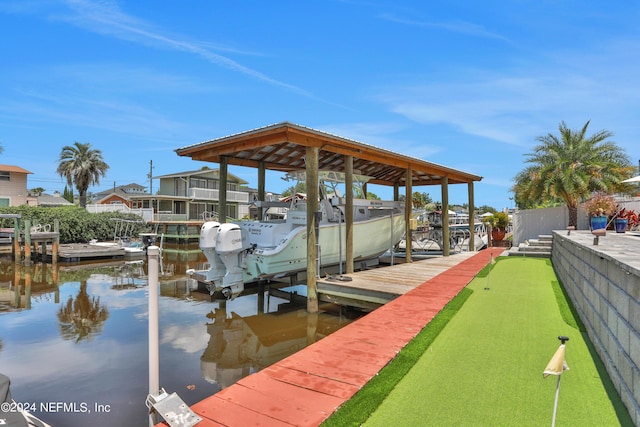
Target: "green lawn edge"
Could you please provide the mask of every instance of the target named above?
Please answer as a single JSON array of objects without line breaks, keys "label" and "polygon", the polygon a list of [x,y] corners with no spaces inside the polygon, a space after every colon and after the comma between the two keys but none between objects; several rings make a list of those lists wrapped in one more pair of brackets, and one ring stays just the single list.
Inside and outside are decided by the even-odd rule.
[{"label": "green lawn edge", "polygon": [[321,425],[325,427],[344,426],[360,426],[378,407],[390,392],[415,364],[422,355],[429,347],[447,324],[459,310],[474,292],[468,288],[463,288],[398,354],[374,377],[360,390],[327,419]]}]

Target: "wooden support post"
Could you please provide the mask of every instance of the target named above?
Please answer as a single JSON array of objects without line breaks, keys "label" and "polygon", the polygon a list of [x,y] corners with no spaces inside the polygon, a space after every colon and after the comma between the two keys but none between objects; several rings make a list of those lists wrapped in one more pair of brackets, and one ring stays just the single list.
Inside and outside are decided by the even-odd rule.
[{"label": "wooden support post", "polygon": [[410,166],[406,170],[405,198],[405,243],[406,241],[405,250],[405,263],[412,263],[412,233],[411,226],[410,222],[413,204],[412,203],[412,170]]},{"label": "wooden support post", "polygon": [[30,236],[31,221],[27,219],[24,222],[24,261],[23,261],[25,265],[31,265],[31,234]]},{"label": "wooden support post", "polygon": [[311,313],[307,315],[307,346],[308,346],[316,342],[319,318],[319,314],[317,313]]},{"label": "wooden support post", "polygon": [[475,251],[475,216],[474,193],[474,186],[473,182],[469,182],[468,185],[469,222],[469,229],[470,233],[469,242],[469,246],[468,251]]},{"label": "wooden support post", "polygon": [[[264,161],[260,161],[258,165],[258,180],[257,197],[259,201],[265,201],[266,197],[265,187],[266,179],[266,172],[265,165]],[[258,220],[263,220],[263,212],[261,207],[257,209]]]},{"label": "wooden support post", "polygon": [[353,190],[353,156],[344,156],[345,168],[345,191],[346,195],[345,218],[345,231],[346,236],[345,241],[345,248],[346,256],[345,260],[346,268],[345,270],[346,274],[350,274],[354,272],[353,243],[353,226],[354,210],[353,201],[354,197]]},{"label": "wooden support post", "polygon": [[443,246],[443,256],[448,257],[450,254],[450,238],[449,217],[448,182],[448,177],[444,175],[441,179],[442,203],[442,212]]},{"label": "wooden support post", "polygon": [[317,147],[307,147],[305,160],[306,166],[307,213],[307,310],[310,314],[318,312],[317,277],[317,269],[316,262],[318,253],[317,248],[317,242],[315,214],[318,210],[319,182],[318,164],[319,150]]},{"label": "wooden support post", "polygon": [[21,243],[20,222],[19,218],[14,218],[14,230],[13,245],[14,259],[15,263],[21,262]]},{"label": "wooden support post", "polygon": [[56,265],[58,260],[59,244],[60,239],[59,226],[59,220],[55,218],[54,223],[54,231],[56,234],[52,244],[52,262],[54,274],[56,275],[54,283],[57,287],[57,270]]},{"label": "wooden support post", "polygon": [[226,156],[221,156],[220,162],[219,179],[220,186],[219,191],[219,211],[218,215],[220,223],[226,223],[227,215],[227,188],[228,166],[228,160]]}]

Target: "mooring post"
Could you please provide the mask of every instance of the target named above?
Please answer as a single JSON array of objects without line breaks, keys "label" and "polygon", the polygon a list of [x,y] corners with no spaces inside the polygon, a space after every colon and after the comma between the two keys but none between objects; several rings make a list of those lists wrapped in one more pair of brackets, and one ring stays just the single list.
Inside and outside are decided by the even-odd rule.
[{"label": "mooring post", "polygon": [[15,263],[21,262],[21,249],[20,240],[21,236],[20,229],[20,217],[16,217],[14,220],[14,230],[13,245],[14,259]]},{"label": "mooring post", "polygon": [[25,265],[31,265],[31,236],[30,234],[31,222],[29,219],[25,219],[24,224],[24,261],[23,261]]},{"label": "mooring post", "polygon": [[[59,243],[60,239],[59,226],[59,220],[55,218],[54,223],[54,229],[55,235],[52,244],[52,265],[55,267],[57,264],[58,259]],[[54,268],[54,272],[55,270],[57,276],[57,269]],[[57,284],[57,279],[56,282]]]}]

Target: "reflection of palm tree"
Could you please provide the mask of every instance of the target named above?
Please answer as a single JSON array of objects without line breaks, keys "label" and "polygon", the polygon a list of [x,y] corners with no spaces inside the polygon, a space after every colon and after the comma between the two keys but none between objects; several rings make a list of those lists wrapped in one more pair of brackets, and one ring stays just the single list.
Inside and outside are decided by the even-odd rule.
[{"label": "reflection of palm tree", "polygon": [[100,297],[90,297],[86,291],[87,286],[86,281],[82,281],[79,292],[74,301],[73,297],[69,297],[67,303],[61,307],[58,313],[58,318],[60,322],[61,333],[64,339],[74,339],[78,342],[84,339],[89,339],[94,335],[102,331],[103,324],[109,316],[108,309],[100,304]]}]

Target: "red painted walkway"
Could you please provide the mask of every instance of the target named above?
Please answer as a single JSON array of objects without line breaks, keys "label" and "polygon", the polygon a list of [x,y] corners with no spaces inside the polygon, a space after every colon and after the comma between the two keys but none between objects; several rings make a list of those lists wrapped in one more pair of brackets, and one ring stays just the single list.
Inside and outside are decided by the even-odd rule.
[{"label": "red painted walkway", "polygon": [[204,419],[197,426],[318,426],[340,406],[348,400],[388,363],[445,305],[463,289],[490,260],[491,253],[495,258],[503,252],[505,248],[491,248],[479,252],[474,256],[434,277],[413,290],[385,305],[306,348],[259,372],[242,379],[235,384],[192,406],[193,410]]}]

